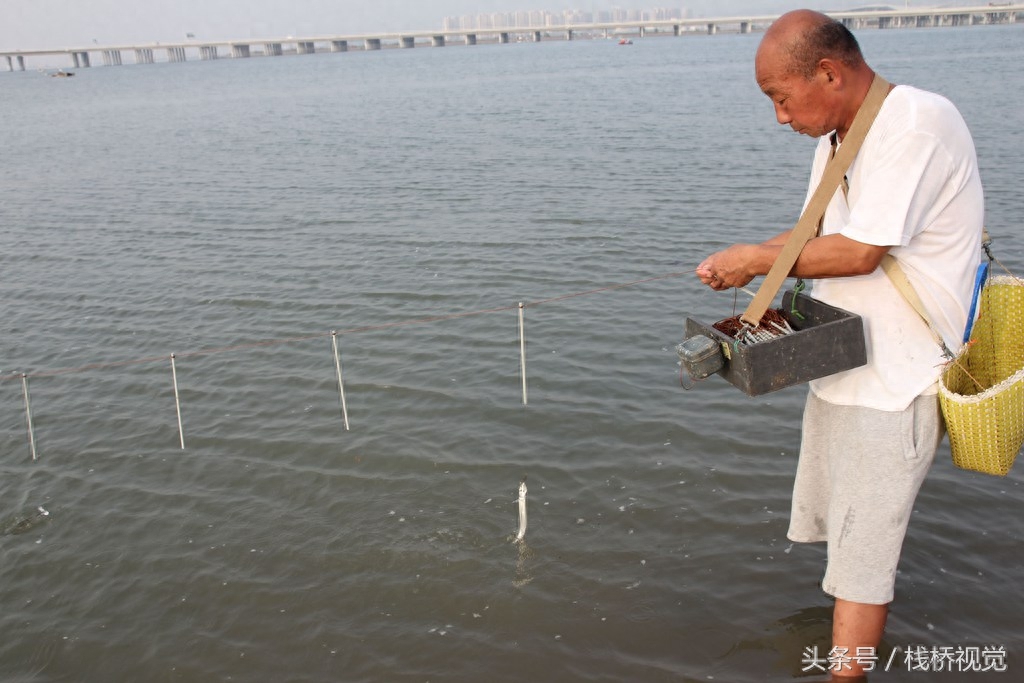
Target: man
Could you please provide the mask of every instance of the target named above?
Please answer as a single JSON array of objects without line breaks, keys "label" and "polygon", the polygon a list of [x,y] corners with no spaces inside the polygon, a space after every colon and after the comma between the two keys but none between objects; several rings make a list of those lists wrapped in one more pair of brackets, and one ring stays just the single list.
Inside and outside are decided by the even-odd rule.
[{"label": "man", "polygon": [[[819,235],[806,244],[790,275],[814,280],[813,297],[864,317],[868,365],[811,382],[805,409],[801,448],[794,489],[789,538],[797,542],[827,541],[828,564],[821,588],[834,597],[832,677],[849,681],[863,675],[864,653],[874,653],[880,642],[894,588],[896,568],[913,503],[944,432],[936,390],[944,356],[927,327],[879,267],[883,256],[890,253],[906,272],[949,350],[958,350],[966,321],[975,271],[980,258],[983,200],[973,141],[956,107],[940,96],[903,85],[892,88],[847,175],[848,188],[837,190],[826,212]],[[755,58],[756,82],[772,101],[778,121],[803,134],[820,138],[813,162],[808,200],[836,144],[841,144],[875,77],[852,34],[840,23],[814,11],[800,10],[783,15],[766,31]],[[753,277],[767,273],[789,234],[785,232],[761,244],[738,244],[708,257],[695,270],[701,281],[717,291],[746,285]]]}]

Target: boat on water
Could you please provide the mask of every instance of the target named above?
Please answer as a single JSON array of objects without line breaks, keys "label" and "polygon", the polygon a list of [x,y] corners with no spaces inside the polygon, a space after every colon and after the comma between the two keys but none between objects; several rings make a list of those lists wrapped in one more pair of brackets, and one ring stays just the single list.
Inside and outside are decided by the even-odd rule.
[{"label": "boat on water", "polygon": [[75,75],[74,72],[67,72],[62,70],[58,70],[58,71],[50,74],[51,77],[56,77],[63,78],[72,77]]},{"label": "boat on water", "polygon": [[632,45],[633,43],[632,39],[621,38],[618,43],[618,45]]}]

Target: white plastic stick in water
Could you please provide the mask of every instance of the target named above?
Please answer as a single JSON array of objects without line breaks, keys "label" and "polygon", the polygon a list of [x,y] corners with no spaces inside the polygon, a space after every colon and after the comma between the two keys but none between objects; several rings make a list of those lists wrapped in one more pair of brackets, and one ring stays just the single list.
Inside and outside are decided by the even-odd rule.
[{"label": "white plastic stick in water", "polygon": [[332,344],[336,369],[336,373],[339,389],[341,406],[345,429],[346,431],[350,431],[345,394],[342,376],[342,366],[337,341],[337,332],[332,329]]},{"label": "white plastic stick in water", "polygon": [[23,395],[26,413],[27,426],[31,453],[33,461],[37,460],[37,456],[32,419],[27,379],[27,375],[23,373],[22,376]]},{"label": "white plastic stick in water", "polygon": [[515,541],[520,542],[524,539],[527,527],[527,513],[526,498],[527,494],[526,477],[524,477],[519,486],[518,505],[518,518],[519,522],[518,531]]},{"label": "white plastic stick in water", "polygon": [[183,451],[185,449],[185,445],[184,441],[182,417],[180,405],[180,398],[176,373],[175,358],[175,354],[172,353],[170,356],[173,384],[175,399],[179,434],[180,446]]},{"label": "white plastic stick in water", "polygon": [[527,405],[527,388],[526,365],[525,343],[524,320],[524,306],[523,302],[519,302],[518,307],[518,314],[520,341],[521,382],[522,384],[522,399],[523,405]]}]

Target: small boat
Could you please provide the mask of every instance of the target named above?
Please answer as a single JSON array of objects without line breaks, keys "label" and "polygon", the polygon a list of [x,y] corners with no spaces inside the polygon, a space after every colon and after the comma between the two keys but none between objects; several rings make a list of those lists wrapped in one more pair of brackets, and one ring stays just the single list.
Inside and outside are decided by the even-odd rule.
[{"label": "small boat", "polygon": [[618,45],[632,45],[633,41],[629,39],[623,38],[621,38],[618,43]]},{"label": "small boat", "polygon": [[72,77],[75,75],[74,72],[66,72],[62,70],[58,70],[56,73],[50,73],[51,77]]}]

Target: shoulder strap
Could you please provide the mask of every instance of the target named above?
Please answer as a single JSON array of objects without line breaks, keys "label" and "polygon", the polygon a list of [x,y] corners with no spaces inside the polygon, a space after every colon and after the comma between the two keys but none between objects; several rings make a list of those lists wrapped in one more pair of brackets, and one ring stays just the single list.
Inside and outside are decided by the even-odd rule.
[{"label": "shoulder strap", "polygon": [[835,156],[826,166],[822,178],[803,213],[791,233],[781,252],[749,305],[740,318],[744,322],[756,327],[791,271],[806,243],[816,235],[818,222],[825,211],[862,144],[890,89],[890,84],[883,78],[876,74],[868,93]]},{"label": "shoulder strap", "polygon": [[953,358],[953,355],[936,329],[932,320],[922,302],[916,290],[897,260],[887,252],[882,258],[880,265],[895,287],[903,296],[908,303],[923,320],[927,325],[934,339],[948,358]]},{"label": "shoulder strap", "polygon": [[[947,357],[954,358],[954,356],[936,329],[916,290],[897,260],[890,253],[886,253],[882,258],[880,265],[885,273],[896,288],[909,304],[927,325],[934,339]],[[986,282],[989,271],[989,264],[983,261],[979,266],[976,276],[971,304],[969,309],[967,322],[963,337],[963,344],[968,343],[976,312],[979,295]],[[993,258],[990,249],[991,239],[986,228],[982,227],[982,245],[991,262]]]}]

